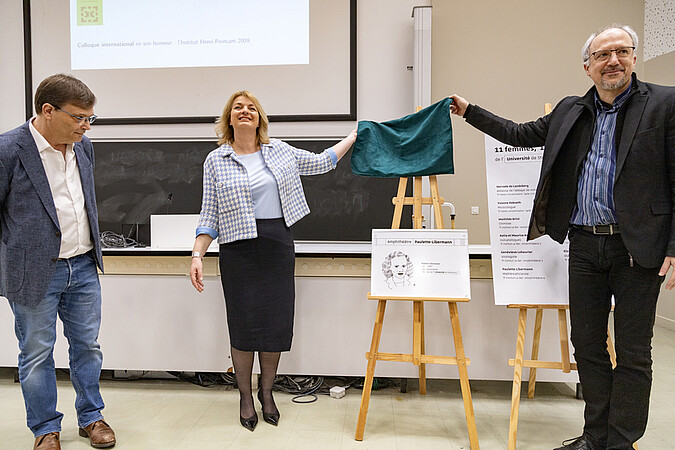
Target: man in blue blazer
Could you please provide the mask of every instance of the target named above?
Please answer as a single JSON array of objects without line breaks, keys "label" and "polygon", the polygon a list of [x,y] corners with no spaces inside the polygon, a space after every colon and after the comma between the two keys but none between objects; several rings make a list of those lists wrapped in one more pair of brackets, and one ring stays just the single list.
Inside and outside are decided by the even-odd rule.
[{"label": "man in blue blazer", "polygon": [[20,350],[18,362],[19,376],[27,413],[27,424],[36,438],[34,449],[60,449],[59,436],[63,414],[56,410],[57,392],[53,348],[56,338],[56,315],[61,319],[69,347],[71,381],[76,391],[76,407],[80,435],[89,438],[92,446],[103,448],[115,445],[114,431],[103,421],[101,410],[105,407],[98,388],[103,356],[97,341],[101,319],[101,294],[97,266],[102,269],[102,261],[93,175],[94,155],[92,144],[84,135],[96,117],[92,112],[96,97],[83,82],[71,76],[60,74],[44,79],[35,92],[36,116],[23,125],[0,136],[0,294],[8,299],[15,318],[15,330]]},{"label": "man in blue blazer", "polygon": [[[584,69],[595,85],[582,97],[571,96],[563,99],[550,114],[532,122],[520,124],[498,117],[458,96],[453,96],[452,112],[465,118],[469,124],[505,143],[516,146],[546,146],[528,234],[529,240],[546,234],[560,243],[569,235],[569,303],[572,341],[586,407],[583,435],[563,444],[559,449],[629,449],[644,433],[647,422],[652,375],[651,347],[658,295],[666,274],[674,264],[675,242],[675,87],[660,86],[638,80],[634,73],[638,36],[629,26],[613,25],[591,35],[582,49]],[[617,366],[613,370],[605,343],[612,295],[615,299],[614,320]],[[670,276],[665,288],[675,288],[675,275]]]}]

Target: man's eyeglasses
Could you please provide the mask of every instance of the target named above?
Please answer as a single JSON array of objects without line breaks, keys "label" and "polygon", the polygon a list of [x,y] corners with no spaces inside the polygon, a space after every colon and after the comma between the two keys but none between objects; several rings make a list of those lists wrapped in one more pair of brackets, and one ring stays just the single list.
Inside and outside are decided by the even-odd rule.
[{"label": "man's eyeglasses", "polygon": [[595,61],[599,62],[603,62],[609,60],[613,51],[616,53],[617,58],[622,59],[627,59],[631,57],[635,48],[636,47],[620,47],[620,48],[609,50],[601,50],[591,53],[591,55]]},{"label": "man's eyeglasses", "polygon": [[67,114],[74,118],[74,119],[78,121],[79,124],[82,124],[86,120],[89,124],[93,124],[95,120],[96,120],[98,116],[97,115],[85,116],[77,116],[70,113],[58,107],[54,106],[54,108]]}]

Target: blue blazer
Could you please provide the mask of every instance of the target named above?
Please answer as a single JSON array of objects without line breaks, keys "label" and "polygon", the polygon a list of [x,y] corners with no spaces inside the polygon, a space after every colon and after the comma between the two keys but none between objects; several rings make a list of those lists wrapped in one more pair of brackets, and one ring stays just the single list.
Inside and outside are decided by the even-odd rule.
[{"label": "blue blazer", "polygon": [[[11,301],[31,307],[41,302],[51,281],[60,251],[61,233],[55,206],[46,174],[37,148],[27,122],[19,127],[0,135],[0,293]],[[94,257],[99,268],[103,269],[94,182],[94,157],[93,146],[86,136],[82,141],[73,145],[80,174],[92,238],[95,248]]]}]

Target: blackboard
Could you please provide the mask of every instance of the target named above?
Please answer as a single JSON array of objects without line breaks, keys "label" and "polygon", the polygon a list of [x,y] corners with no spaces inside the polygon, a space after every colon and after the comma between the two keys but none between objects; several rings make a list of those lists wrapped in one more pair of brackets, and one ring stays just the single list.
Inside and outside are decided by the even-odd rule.
[{"label": "blackboard", "polygon": [[[151,214],[198,214],[201,206],[202,184],[202,165],[208,153],[217,147],[216,141],[156,141],[152,142],[94,142],[96,163],[95,170],[96,191],[101,231],[129,234],[130,230],[147,229]],[[302,177],[303,185],[311,213],[292,227],[295,240],[348,241],[371,241],[371,228],[390,228],[393,212],[392,198],[397,194],[398,178],[375,178],[356,176],[351,172],[351,150],[338,164],[337,169],[321,175]],[[289,141],[290,145],[318,153],[338,142],[329,140]],[[411,228],[410,211],[404,211],[402,228]]]}]

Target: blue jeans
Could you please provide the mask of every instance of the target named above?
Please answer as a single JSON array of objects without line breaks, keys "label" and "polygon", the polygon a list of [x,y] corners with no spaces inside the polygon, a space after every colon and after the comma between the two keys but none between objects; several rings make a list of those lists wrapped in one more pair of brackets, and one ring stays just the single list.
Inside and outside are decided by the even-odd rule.
[{"label": "blue jeans", "polygon": [[[658,275],[659,268],[646,268],[633,261],[624,244],[620,234],[609,236],[599,236],[573,228],[570,232],[569,271],[569,301],[572,341],[585,403],[585,422],[584,431],[598,447],[609,449],[629,449],[644,433],[647,423],[652,376],[651,344],[658,296],[663,278]],[[608,320],[612,294],[615,300],[614,319],[614,337],[617,365],[613,370],[606,345]]]},{"label": "blue jeans", "polygon": [[69,361],[71,380],[76,393],[75,405],[79,427],[84,427],[103,418],[101,411],[104,405],[99,389],[99,380],[102,364],[102,353],[97,342],[101,319],[101,291],[95,262],[87,253],[65,260],[59,260],[53,277],[43,300],[34,308],[9,302],[15,317],[15,333],[18,339],[20,351],[18,362],[19,376],[27,413],[27,425],[36,437],[52,432],[60,431],[63,414],[56,410],[57,392],[53,347],[55,343],[57,313],[63,324],[64,334],[69,343]]}]

